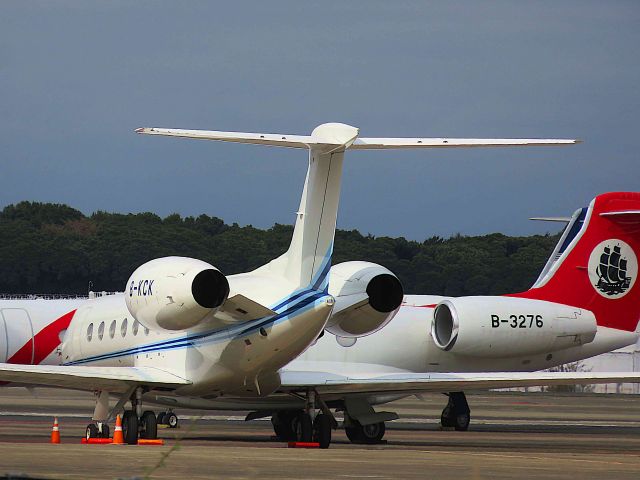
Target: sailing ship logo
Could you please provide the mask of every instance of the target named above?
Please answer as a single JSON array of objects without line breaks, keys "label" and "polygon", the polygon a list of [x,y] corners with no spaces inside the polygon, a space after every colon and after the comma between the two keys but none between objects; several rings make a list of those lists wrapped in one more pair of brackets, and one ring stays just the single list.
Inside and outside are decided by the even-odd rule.
[{"label": "sailing ship logo", "polygon": [[622,297],[630,290],[634,283],[637,276],[637,260],[635,254],[629,245],[622,240],[612,239],[600,243],[592,252],[589,261],[589,276],[592,284],[601,295],[613,299]]}]

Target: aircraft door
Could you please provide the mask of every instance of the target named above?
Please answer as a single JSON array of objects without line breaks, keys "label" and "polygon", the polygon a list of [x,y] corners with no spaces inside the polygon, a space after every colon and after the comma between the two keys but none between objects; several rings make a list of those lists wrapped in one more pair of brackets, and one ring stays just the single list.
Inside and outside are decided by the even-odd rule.
[{"label": "aircraft door", "polygon": [[0,362],[6,362],[7,358],[7,333],[4,320],[0,314]]},{"label": "aircraft door", "polygon": [[7,353],[6,352],[7,362],[18,364],[33,364],[34,348],[33,331],[31,321],[27,311],[19,308],[8,308],[1,311],[6,333]]}]

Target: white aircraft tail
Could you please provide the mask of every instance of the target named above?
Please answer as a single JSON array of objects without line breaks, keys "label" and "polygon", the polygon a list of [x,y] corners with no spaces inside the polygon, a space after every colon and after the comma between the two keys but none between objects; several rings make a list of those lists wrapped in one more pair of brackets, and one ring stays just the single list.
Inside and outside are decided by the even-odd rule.
[{"label": "white aircraft tail", "polygon": [[553,145],[574,144],[578,140],[534,139],[471,139],[449,138],[358,138],[359,129],[340,123],[328,123],[317,126],[309,136],[294,135],[149,128],[140,128],[135,131],[142,134],[170,136],[293,148],[309,149],[309,165],[290,246],[286,253],[259,269],[283,276],[297,288],[310,288],[316,290],[325,290],[328,285],[328,273],[330,269],[339,200],[344,153],[347,149],[356,150],[410,148],[441,148],[464,147]]}]

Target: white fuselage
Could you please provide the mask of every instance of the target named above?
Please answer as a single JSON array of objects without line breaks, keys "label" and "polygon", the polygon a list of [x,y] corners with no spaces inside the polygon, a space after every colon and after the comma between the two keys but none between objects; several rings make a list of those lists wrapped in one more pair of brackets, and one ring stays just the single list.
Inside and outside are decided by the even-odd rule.
[{"label": "white fuselage", "polygon": [[[321,361],[328,368],[333,361],[342,365],[341,372],[348,368],[376,371],[380,371],[379,367],[416,372],[468,372],[511,371],[534,371],[548,368],[564,363],[576,361],[630,345],[635,343],[639,337],[637,333],[599,327],[595,339],[590,343],[558,351],[548,358],[548,354],[504,357],[500,358],[486,358],[458,355],[444,351],[436,346],[431,335],[434,306],[447,297],[420,295],[406,295],[402,306],[392,321],[379,332],[358,339],[353,346],[347,347],[341,346],[333,335],[325,335],[286,368],[297,369],[318,368]],[[513,330],[514,338],[519,334],[518,330]]]},{"label": "white fuselage", "polygon": [[[225,327],[210,328],[205,325],[185,331],[173,332],[155,331],[144,327],[133,318],[126,307],[123,293],[86,300],[14,300],[0,301],[1,328],[0,338],[10,338],[4,349],[0,343],[0,359],[12,363],[30,363],[105,366],[146,366],[157,367],[189,380],[192,384],[176,391],[176,395],[214,396],[226,393],[243,396],[258,396],[270,393],[278,386],[277,370],[299,354],[322,331],[333,307],[333,297],[316,291],[309,291],[290,302],[272,302],[277,314],[271,318],[233,324]],[[48,327],[61,318],[70,320],[63,332]]]},{"label": "white fuselage", "polygon": [[[292,356],[321,331],[332,306],[331,297],[317,295],[282,314],[267,330],[267,337],[261,334],[258,325],[231,327],[216,331],[196,329],[189,332],[161,333],[147,329],[135,321],[126,308],[122,293],[89,300],[32,300],[0,301],[0,307],[5,325],[10,325],[4,338],[9,337],[9,359],[31,342],[36,360],[41,357],[41,363],[106,366],[154,366],[165,369],[194,382],[192,386],[184,387],[174,393],[178,398],[175,406],[197,406],[201,408],[259,408],[262,401],[250,400],[270,394],[278,385],[277,370],[285,365]],[[410,371],[418,372],[534,371],[593,356],[635,343],[639,337],[636,333],[599,327],[594,341],[588,344],[555,352],[550,359],[546,354],[487,359],[457,355],[442,350],[435,345],[430,333],[434,306],[445,297],[408,295],[395,318],[379,332],[360,338],[350,347],[341,346],[333,335],[326,334],[285,367],[292,370],[331,371],[358,374]],[[47,332],[47,326],[76,309],[61,344],[59,343],[45,356],[41,348],[48,348],[56,341]],[[30,326],[26,321],[18,328],[15,319],[21,316],[32,321]],[[214,399],[221,393],[225,393],[225,401]],[[87,333],[93,324],[90,341]],[[211,399],[202,402],[196,400],[203,397]]]}]

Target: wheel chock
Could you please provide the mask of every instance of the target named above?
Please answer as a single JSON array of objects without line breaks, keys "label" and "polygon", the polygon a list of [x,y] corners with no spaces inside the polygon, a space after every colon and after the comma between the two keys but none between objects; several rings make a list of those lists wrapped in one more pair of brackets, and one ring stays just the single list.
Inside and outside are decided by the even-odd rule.
[{"label": "wheel chock", "polygon": [[147,439],[139,438],[137,444],[140,445],[164,445],[164,440],[162,439]]},{"label": "wheel chock", "polygon": [[88,438],[82,438],[81,440],[81,444],[112,444],[113,440],[110,438],[92,438],[86,439]]},{"label": "wheel chock", "polygon": [[288,448],[320,448],[320,444],[317,442],[288,442]]}]

